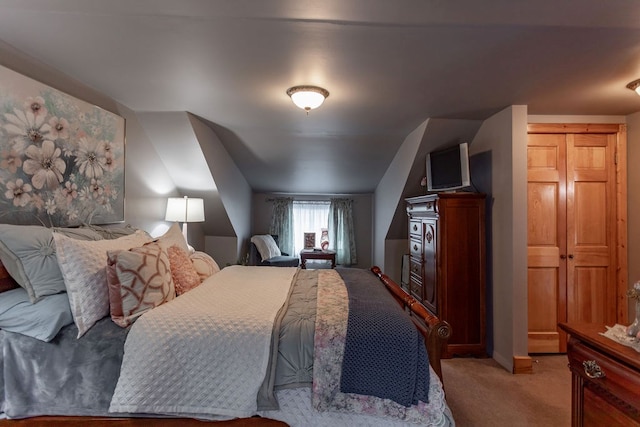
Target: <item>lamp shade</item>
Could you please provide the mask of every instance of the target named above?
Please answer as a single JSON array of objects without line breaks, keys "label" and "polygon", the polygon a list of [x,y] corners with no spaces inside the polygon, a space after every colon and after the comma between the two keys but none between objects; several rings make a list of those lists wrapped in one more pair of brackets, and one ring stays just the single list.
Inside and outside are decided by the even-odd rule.
[{"label": "lamp shade", "polygon": [[287,94],[291,97],[293,103],[300,108],[307,111],[317,108],[324,102],[325,98],[329,96],[329,92],[322,88],[315,86],[295,86],[287,90]]},{"label": "lamp shade", "polygon": [[202,198],[189,198],[186,196],[182,198],[168,198],[165,219],[166,221],[187,222],[202,222],[205,220],[204,215],[204,204]]}]

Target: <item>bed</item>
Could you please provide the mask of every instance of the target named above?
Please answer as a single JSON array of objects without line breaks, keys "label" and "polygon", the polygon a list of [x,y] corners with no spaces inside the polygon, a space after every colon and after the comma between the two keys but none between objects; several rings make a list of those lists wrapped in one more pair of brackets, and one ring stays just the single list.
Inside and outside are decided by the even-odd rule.
[{"label": "bed", "polygon": [[[113,299],[109,313],[93,322],[72,309],[74,321],[64,326],[49,341],[28,336],[10,327],[0,331],[2,346],[2,407],[6,420],[0,421],[1,426],[36,422],[144,425],[152,419],[154,425],[200,423],[204,420],[227,425],[454,425],[454,420],[444,398],[440,354],[450,332],[448,324],[431,315],[379,269],[304,270],[297,268],[230,266],[218,271],[196,269],[198,284],[158,304],[127,320],[124,299],[114,317]],[[161,255],[182,237],[177,228],[156,241],[141,235],[116,236],[111,243],[99,235],[80,241],[53,231],[58,266],[63,274],[70,307],[78,308],[83,300],[75,294],[74,279],[83,287],[88,276],[72,277],[65,268],[81,269],[93,247],[103,248],[129,238],[129,249],[110,250],[103,255],[108,264],[101,271],[111,292],[110,278],[121,259],[137,251],[141,241],[147,258],[154,244]],[[9,290],[0,294],[0,301],[15,288],[15,266],[0,266],[0,288]],[[171,293],[185,284],[175,274],[194,260],[172,257],[164,268],[175,279]],[[35,306],[57,295],[58,299],[67,297],[64,292],[48,295],[31,305]],[[380,348],[392,348],[392,354],[380,352]],[[0,225],[0,243],[5,242]]]}]

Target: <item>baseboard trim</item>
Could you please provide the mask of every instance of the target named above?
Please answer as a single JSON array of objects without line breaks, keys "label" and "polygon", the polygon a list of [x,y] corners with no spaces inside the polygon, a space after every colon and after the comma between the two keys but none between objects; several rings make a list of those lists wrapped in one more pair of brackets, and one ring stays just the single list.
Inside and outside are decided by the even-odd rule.
[{"label": "baseboard trim", "polygon": [[532,358],[529,356],[513,356],[513,374],[533,374],[532,363]]}]

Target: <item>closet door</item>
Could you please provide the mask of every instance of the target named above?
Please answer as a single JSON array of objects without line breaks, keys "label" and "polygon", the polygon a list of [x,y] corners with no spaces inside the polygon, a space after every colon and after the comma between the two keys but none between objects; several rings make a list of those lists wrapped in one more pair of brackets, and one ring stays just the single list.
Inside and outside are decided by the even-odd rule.
[{"label": "closet door", "polygon": [[615,191],[615,134],[567,134],[567,280],[567,322],[582,322],[612,325],[616,323],[616,255],[615,208],[616,204]]},{"label": "closet door", "polygon": [[564,134],[530,134],[527,153],[528,175],[528,344],[530,353],[543,353],[558,352],[560,348],[560,336],[557,326],[558,322],[566,322],[566,288],[567,284],[566,265],[566,139]]},{"label": "closet door", "polygon": [[530,353],[566,352],[566,335],[558,331],[557,322],[582,322],[612,325],[618,322],[618,300],[626,288],[626,283],[619,287],[620,277],[626,277],[626,270],[616,271],[627,263],[618,261],[617,251],[621,234],[617,221],[619,217],[617,191],[622,191],[626,185],[616,186],[616,151],[619,134],[615,125],[612,132],[602,128],[589,131],[583,125],[566,125],[557,132],[545,128],[546,133],[532,133],[530,124],[528,143],[528,317],[529,326],[528,343]]}]

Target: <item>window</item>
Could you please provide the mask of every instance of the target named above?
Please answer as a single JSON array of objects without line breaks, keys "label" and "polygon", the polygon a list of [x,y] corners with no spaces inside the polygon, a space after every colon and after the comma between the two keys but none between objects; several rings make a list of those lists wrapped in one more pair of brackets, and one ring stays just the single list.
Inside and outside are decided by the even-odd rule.
[{"label": "window", "polygon": [[314,232],[316,234],[315,243],[315,247],[320,247],[321,228],[328,228],[328,218],[330,203],[329,201],[293,201],[293,220],[294,254],[299,253],[304,247],[304,233]]}]

